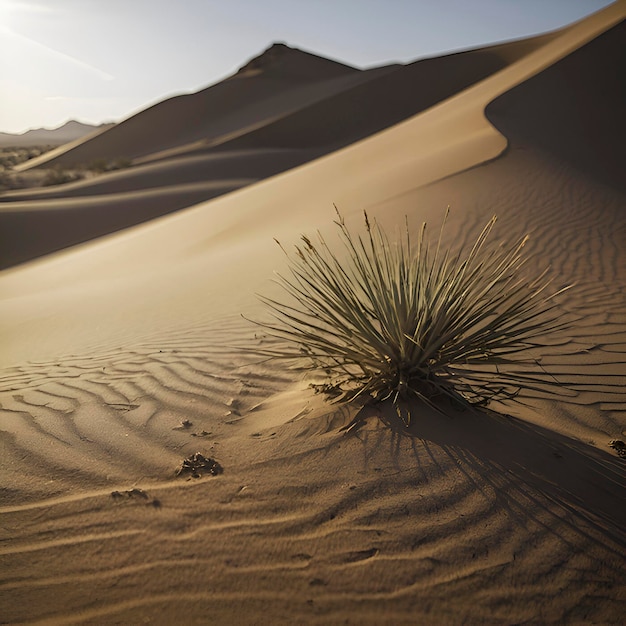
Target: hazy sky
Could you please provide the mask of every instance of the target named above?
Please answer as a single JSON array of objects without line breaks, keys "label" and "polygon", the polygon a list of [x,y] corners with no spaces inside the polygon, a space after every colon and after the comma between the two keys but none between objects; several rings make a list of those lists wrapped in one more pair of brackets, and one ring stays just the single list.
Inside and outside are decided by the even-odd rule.
[{"label": "hazy sky", "polygon": [[118,120],[170,95],[198,90],[227,76],[274,41],[283,41],[291,45],[360,67],[403,61],[535,34],[563,26],[612,3],[605,0],[0,0],[0,131],[20,132],[33,127],[55,127],[72,118],[91,123]]}]

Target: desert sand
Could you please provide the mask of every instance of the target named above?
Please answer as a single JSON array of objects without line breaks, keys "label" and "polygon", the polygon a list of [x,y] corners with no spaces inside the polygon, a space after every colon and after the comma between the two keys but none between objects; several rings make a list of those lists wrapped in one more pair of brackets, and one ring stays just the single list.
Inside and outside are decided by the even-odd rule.
[{"label": "desert sand", "polygon": [[[626,467],[608,442],[626,439],[626,234],[624,53],[626,4],[618,2],[582,21],[542,37],[411,64],[362,71],[280,46],[220,85],[154,107],[98,135],[56,152],[53,159],[131,157],[139,163],[129,169],[57,188],[0,195],[4,262],[0,283],[0,622],[44,624],[106,623],[327,624],[619,624],[625,619]],[[311,379],[283,365],[255,358],[252,350],[268,345],[262,331],[241,317],[262,318],[265,312],[255,293],[273,293],[272,272],[286,270],[285,258],[273,238],[288,246],[318,229],[335,242],[333,202],[356,230],[365,209],[390,232],[403,227],[405,214],[416,233],[424,220],[436,231],[448,204],[451,208],[443,243],[455,247],[471,240],[494,213],[498,215],[495,237],[509,242],[528,232],[529,273],[550,265],[555,287],[575,283],[557,301],[571,328],[547,343],[539,356],[543,370],[562,384],[550,392],[522,390],[517,401],[479,411],[438,413],[418,405],[410,429],[390,428],[380,418],[385,406],[367,407],[361,428],[342,432],[360,407],[331,404],[308,387]],[[218,461],[224,473],[196,478],[175,474],[183,459],[196,452]],[[193,132],[192,109],[212,105],[211,123]],[[247,88],[265,94],[236,109]],[[399,96],[391,109],[377,94],[386,89]],[[155,134],[151,116],[158,116],[163,135]]]}]

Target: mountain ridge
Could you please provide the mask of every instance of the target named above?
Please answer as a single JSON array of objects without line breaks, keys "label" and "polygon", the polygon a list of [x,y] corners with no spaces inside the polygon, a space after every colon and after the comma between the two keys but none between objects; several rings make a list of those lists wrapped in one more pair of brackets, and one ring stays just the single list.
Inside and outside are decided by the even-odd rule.
[{"label": "mountain ridge", "polygon": [[0,147],[26,147],[40,145],[50,145],[59,146],[70,141],[82,138],[94,132],[105,129],[113,125],[113,123],[105,123],[98,125],[84,123],[77,120],[71,119],[57,127],[51,128],[42,127],[38,128],[30,129],[21,133],[0,132]]}]

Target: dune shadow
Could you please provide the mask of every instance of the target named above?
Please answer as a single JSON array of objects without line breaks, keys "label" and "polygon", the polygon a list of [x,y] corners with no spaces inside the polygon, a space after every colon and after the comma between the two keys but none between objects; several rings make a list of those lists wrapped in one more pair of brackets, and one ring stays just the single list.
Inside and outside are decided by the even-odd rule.
[{"label": "dune shadow", "polygon": [[626,179],[623,174],[624,154],[624,140],[626,133],[623,111],[626,100],[626,84],[623,79],[626,68],[626,56],[623,51],[623,43],[626,30],[625,20],[543,71],[497,98],[484,111],[490,122],[516,146],[533,145],[569,164],[585,175],[610,186],[619,192],[626,193]]}]

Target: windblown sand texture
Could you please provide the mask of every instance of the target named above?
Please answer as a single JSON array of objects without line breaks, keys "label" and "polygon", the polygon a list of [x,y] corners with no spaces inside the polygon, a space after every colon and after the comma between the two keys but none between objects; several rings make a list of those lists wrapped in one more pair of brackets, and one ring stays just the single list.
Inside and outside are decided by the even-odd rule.
[{"label": "windblown sand texture", "polygon": [[[134,167],[64,187],[3,195],[0,216],[4,269],[0,276],[0,623],[430,624],[623,624],[626,604],[624,462],[607,444],[626,437],[626,250],[624,1],[547,36],[406,65],[361,71],[278,45],[229,79],[197,94],[168,100],[53,157],[61,162],[125,156],[142,162]],[[510,241],[529,231],[530,272],[551,264],[556,286],[576,284],[558,300],[572,327],[538,353],[544,373],[562,382],[561,392],[522,392],[518,402],[489,411],[439,414],[421,406],[410,432],[383,427],[373,407],[364,426],[347,435],[341,431],[358,409],[326,403],[300,374],[276,363],[260,363],[249,352],[268,340],[240,316],[263,317],[255,292],[272,293],[272,272],[285,270],[285,260],[273,237],[288,245],[318,228],[333,242],[333,201],[356,229],[364,208],[390,232],[408,222],[417,231],[424,220],[436,232],[446,206],[452,205],[444,243],[455,246],[471,239],[495,212],[499,216],[495,236]],[[174,473],[184,458],[196,452],[217,460],[225,473],[196,479]],[[51,255],[45,253],[87,239],[92,241]]]}]

